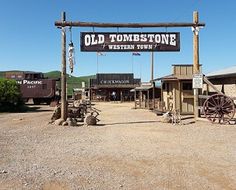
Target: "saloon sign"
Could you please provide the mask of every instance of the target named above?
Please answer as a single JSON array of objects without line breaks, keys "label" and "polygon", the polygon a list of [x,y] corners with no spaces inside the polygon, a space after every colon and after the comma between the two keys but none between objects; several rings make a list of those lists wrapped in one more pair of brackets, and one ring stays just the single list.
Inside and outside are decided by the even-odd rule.
[{"label": "saloon sign", "polygon": [[81,32],[81,51],[89,51],[93,52],[102,51],[122,52],[129,51],[180,51],[180,33],[124,33],[89,33]]}]

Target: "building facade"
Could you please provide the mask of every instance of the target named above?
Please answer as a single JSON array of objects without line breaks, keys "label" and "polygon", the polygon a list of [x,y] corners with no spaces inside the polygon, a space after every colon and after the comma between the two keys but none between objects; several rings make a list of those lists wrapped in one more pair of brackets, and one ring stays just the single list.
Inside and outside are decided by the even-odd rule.
[{"label": "building facade", "polygon": [[[167,76],[162,77],[155,80],[159,80],[161,81],[162,89],[161,95],[162,95],[161,99],[162,103],[162,109],[166,111],[173,110],[179,110],[181,114],[193,114],[194,108],[194,98],[192,86],[193,70],[193,65],[184,64],[182,65],[172,65],[172,74]],[[200,65],[200,69],[201,71],[201,67]]]},{"label": "building facade", "polygon": [[161,89],[160,87],[156,87],[155,83],[147,82],[142,82],[140,86],[133,89],[131,90],[134,92],[135,108],[135,109],[139,108],[148,109],[154,109],[158,107],[158,105],[155,105],[160,101],[161,95]]},{"label": "building facade", "polygon": [[90,80],[90,98],[91,100],[104,101],[133,101],[134,99],[134,95],[130,90],[140,85],[142,79],[136,78],[135,79],[133,73],[98,73],[97,75],[96,73],[96,78]]},{"label": "building facade", "polygon": [[[210,73],[206,75],[208,79],[218,90],[222,92],[226,95],[230,97],[236,97],[236,66],[232,66],[234,67],[231,67],[216,71]],[[204,83],[203,93],[206,94],[208,93],[210,95],[214,93],[216,93],[211,87],[205,84]]]}]

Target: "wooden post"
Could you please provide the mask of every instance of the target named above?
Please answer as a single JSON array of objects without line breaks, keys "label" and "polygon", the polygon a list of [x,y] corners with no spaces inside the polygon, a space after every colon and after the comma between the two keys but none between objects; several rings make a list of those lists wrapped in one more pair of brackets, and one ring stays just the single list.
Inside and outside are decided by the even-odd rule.
[{"label": "wooden post", "polygon": [[152,108],[155,109],[155,89],[154,74],[154,53],[152,50],[151,55],[151,81],[153,89],[152,90],[152,104],[153,104]]},{"label": "wooden post", "polygon": [[[65,121],[67,118],[67,109],[66,92],[66,28],[63,26],[62,25],[61,32],[62,36],[61,36],[62,54],[62,60],[61,64],[62,68],[61,75],[61,119],[63,119]],[[66,14],[67,13],[63,12],[61,14],[61,21],[64,22],[65,22],[66,18]]]},{"label": "wooden post", "polygon": [[151,83],[153,81],[154,77],[154,53],[152,50],[151,55]]},{"label": "wooden post", "polygon": [[181,84],[179,80],[178,83],[178,88],[177,92],[179,97],[178,101],[180,114],[182,113],[182,103],[181,90]]},{"label": "wooden post", "polygon": [[142,91],[140,89],[139,94],[139,108],[143,107],[142,106]]},{"label": "wooden post", "polygon": [[[195,74],[199,74],[200,70],[199,69],[199,28],[197,26],[199,22],[199,18],[198,13],[199,12],[195,11],[193,13],[193,23],[197,25],[195,26],[193,29],[193,73]],[[198,108],[199,104],[199,98],[198,100],[199,91],[198,89],[194,89],[194,117],[196,121],[199,116],[199,112]]]},{"label": "wooden post", "polygon": [[91,84],[91,80],[88,79],[89,89],[89,98],[90,102],[92,99],[92,91]]}]

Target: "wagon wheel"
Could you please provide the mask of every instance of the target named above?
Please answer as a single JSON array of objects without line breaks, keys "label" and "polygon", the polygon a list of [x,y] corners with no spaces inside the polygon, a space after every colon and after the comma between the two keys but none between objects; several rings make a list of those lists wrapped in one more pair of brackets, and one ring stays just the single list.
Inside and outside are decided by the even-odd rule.
[{"label": "wagon wheel", "polygon": [[235,111],[235,107],[234,103],[232,99],[224,95],[216,94],[214,94],[205,101],[203,105],[203,111],[206,118],[213,123],[215,122],[222,123],[229,123],[230,120],[234,117]]}]

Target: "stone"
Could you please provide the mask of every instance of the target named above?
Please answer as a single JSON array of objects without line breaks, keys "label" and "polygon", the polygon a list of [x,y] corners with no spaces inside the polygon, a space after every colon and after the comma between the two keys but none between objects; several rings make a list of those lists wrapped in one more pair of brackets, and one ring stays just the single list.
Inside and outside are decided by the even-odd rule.
[{"label": "stone", "polygon": [[62,126],[68,126],[68,122],[66,121],[65,120],[62,124]]},{"label": "stone", "polygon": [[164,123],[170,123],[171,121],[171,117],[169,112],[167,112],[163,114],[162,117],[161,121]]},{"label": "stone", "polygon": [[61,106],[59,105],[55,107],[53,114],[51,118],[51,122],[53,122],[61,118]]},{"label": "stone", "polygon": [[68,122],[68,125],[71,126],[77,126],[77,122],[75,118],[71,118]]},{"label": "stone", "polygon": [[96,125],[97,124],[97,120],[93,115],[89,115],[87,116],[86,116],[85,120],[85,124],[88,125]]},{"label": "stone", "polygon": [[7,171],[6,170],[2,170],[0,173],[3,174],[7,173]]},{"label": "stone", "polygon": [[65,120],[68,122],[69,122],[73,119],[70,117],[69,117]]},{"label": "stone", "polygon": [[55,120],[54,124],[55,122],[55,125],[63,125],[61,124],[65,121],[64,120],[60,118],[60,119]]}]

